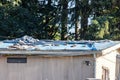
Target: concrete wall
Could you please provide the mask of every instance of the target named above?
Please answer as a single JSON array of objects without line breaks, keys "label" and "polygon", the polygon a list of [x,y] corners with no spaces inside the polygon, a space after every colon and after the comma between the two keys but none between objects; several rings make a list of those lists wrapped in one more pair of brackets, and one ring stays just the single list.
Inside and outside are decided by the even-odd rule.
[{"label": "concrete wall", "polygon": [[96,60],[96,78],[101,79],[102,79],[102,67],[109,69],[109,76],[110,80],[115,80],[116,64],[116,55],[120,53],[116,50],[114,51],[113,51],[109,53],[103,54],[103,56],[98,57]]},{"label": "concrete wall", "polygon": [[[0,60],[0,80],[85,80],[87,78],[93,78],[94,74],[93,76],[93,67],[94,69],[93,61],[94,61],[92,57],[90,56],[85,56],[69,57],[54,57],[44,56],[46,57],[31,56],[27,57],[27,63],[7,63],[7,57],[2,57],[1,55]],[[85,61],[90,61],[90,65],[88,67],[85,63]]]}]

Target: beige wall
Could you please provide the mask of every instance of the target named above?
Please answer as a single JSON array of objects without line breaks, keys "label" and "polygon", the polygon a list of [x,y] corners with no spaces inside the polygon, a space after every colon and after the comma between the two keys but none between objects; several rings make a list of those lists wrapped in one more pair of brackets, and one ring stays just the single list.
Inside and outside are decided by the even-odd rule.
[{"label": "beige wall", "polygon": [[96,59],[96,78],[102,79],[102,67],[108,68],[109,70],[109,74],[110,80],[115,80],[115,76],[116,62],[116,55],[120,53],[117,51],[113,51],[111,52],[106,54],[102,54],[104,55],[99,57]]},{"label": "beige wall", "polygon": [[[86,56],[70,57],[39,57],[33,56],[33,57],[31,56],[27,57],[27,63],[22,64],[20,63],[7,63],[6,58],[8,57],[2,57],[1,55],[0,60],[0,80],[85,80],[86,78],[90,78],[94,76],[93,73],[93,69],[94,67],[93,62],[93,58],[89,56],[88,57]],[[91,65],[90,66],[86,66],[84,62],[85,61],[90,61],[91,63]]]},{"label": "beige wall", "polygon": [[[118,56],[117,54],[116,65],[116,80],[120,80],[120,54]],[[120,49],[118,49],[119,53],[120,53]]]},{"label": "beige wall", "polygon": [[116,80],[120,80],[120,55],[117,56],[116,67]]}]

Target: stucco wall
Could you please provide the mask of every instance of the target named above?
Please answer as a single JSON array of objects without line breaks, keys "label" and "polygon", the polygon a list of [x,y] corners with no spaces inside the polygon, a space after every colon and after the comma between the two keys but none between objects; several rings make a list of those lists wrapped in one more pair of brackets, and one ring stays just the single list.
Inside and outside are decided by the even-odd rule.
[{"label": "stucco wall", "polygon": [[[0,60],[0,80],[85,80],[86,78],[90,78],[94,76],[93,73],[93,58],[89,56],[85,56],[69,57],[48,57],[50,56],[43,57],[31,56],[27,57],[27,63],[7,63],[7,57],[2,57],[1,55]],[[84,61],[90,61],[90,65],[88,66],[86,65]]]},{"label": "stucco wall", "polygon": [[111,53],[103,54],[103,56],[98,57],[96,60],[96,78],[102,79],[102,67],[109,69],[109,76],[110,80],[115,80],[115,76],[116,64],[116,55],[120,53],[119,52],[115,50],[116,51],[109,52]]}]

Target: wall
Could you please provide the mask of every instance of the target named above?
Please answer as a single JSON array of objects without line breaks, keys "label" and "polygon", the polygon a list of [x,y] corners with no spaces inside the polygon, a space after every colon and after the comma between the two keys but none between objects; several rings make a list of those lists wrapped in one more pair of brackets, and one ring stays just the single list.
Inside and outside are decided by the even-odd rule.
[{"label": "wall", "polygon": [[102,67],[109,69],[109,76],[110,80],[115,80],[115,76],[116,62],[116,55],[120,53],[116,50],[109,53],[105,54],[103,54],[103,56],[98,57],[96,60],[96,78],[102,79]]},{"label": "wall", "polygon": [[[118,56],[117,54],[116,65],[116,80],[120,80],[120,54]],[[118,49],[119,53],[120,53],[120,49]]]},{"label": "wall", "polygon": [[[0,60],[0,80],[86,80],[84,79],[93,77],[93,58],[89,56],[85,56],[69,57],[57,57],[43,56],[45,57],[37,56],[31,56],[27,57],[27,63],[7,63],[7,59],[6,58],[8,57],[2,57],[1,55]],[[86,65],[84,61],[90,61],[90,65],[88,66]]]}]

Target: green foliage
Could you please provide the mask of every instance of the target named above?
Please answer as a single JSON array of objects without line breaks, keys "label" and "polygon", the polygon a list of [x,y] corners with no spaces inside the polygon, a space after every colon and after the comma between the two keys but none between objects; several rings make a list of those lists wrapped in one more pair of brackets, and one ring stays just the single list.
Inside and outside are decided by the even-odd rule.
[{"label": "green foliage", "polygon": [[[54,37],[56,34],[58,30],[58,26],[56,26],[57,20],[55,22],[56,17],[51,16],[49,16],[55,14],[53,13],[55,12],[51,13],[52,9],[47,11],[48,10],[46,10],[46,14],[45,15],[42,11],[38,13],[37,11],[38,9],[31,8],[29,11],[29,9],[22,6],[19,6],[15,5],[17,6],[13,5],[10,1],[10,3],[7,3],[1,6],[0,7],[0,35],[1,39],[12,38],[20,37],[24,35],[28,35],[41,39],[54,39]],[[44,10],[49,8],[49,7],[45,8]]]},{"label": "green foliage", "polygon": [[92,19],[92,24],[90,25],[88,29],[88,34],[87,32],[88,36],[92,36],[87,38],[88,39],[93,39],[91,40],[96,39],[106,39],[109,34],[109,22],[107,18],[105,17],[107,16],[102,16],[97,18],[93,20]]},{"label": "green foliage", "polygon": [[[41,39],[53,39],[60,40],[58,39],[66,40],[67,38],[71,40],[86,39],[93,39],[91,40],[100,39],[107,39],[120,40],[120,1],[118,0],[43,0],[39,2],[38,0],[0,0],[0,39],[9,39],[23,36],[24,35],[28,35]],[[88,19],[91,15],[93,17],[92,21],[90,25],[88,25]],[[72,33],[68,34],[70,28],[75,28],[75,33]],[[68,8],[70,2],[74,4],[70,6],[76,5],[74,7],[70,7]],[[79,30],[79,27],[81,24],[81,28]]]},{"label": "green foliage", "polygon": [[[24,36],[22,35],[27,34],[32,35],[32,32],[36,26],[34,22],[36,22],[34,19],[34,15],[30,14],[30,13],[27,9],[20,7],[15,7],[11,6],[7,5],[9,6],[1,7],[0,11],[1,9],[0,13],[1,11],[0,15],[1,13],[0,18],[1,16],[0,20],[1,18],[0,23],[0,28],[2,31],[0,32],[2,36],[6,36],[17,37]],[[30,29],[29,30],[29,31],[26,30]]]}]

